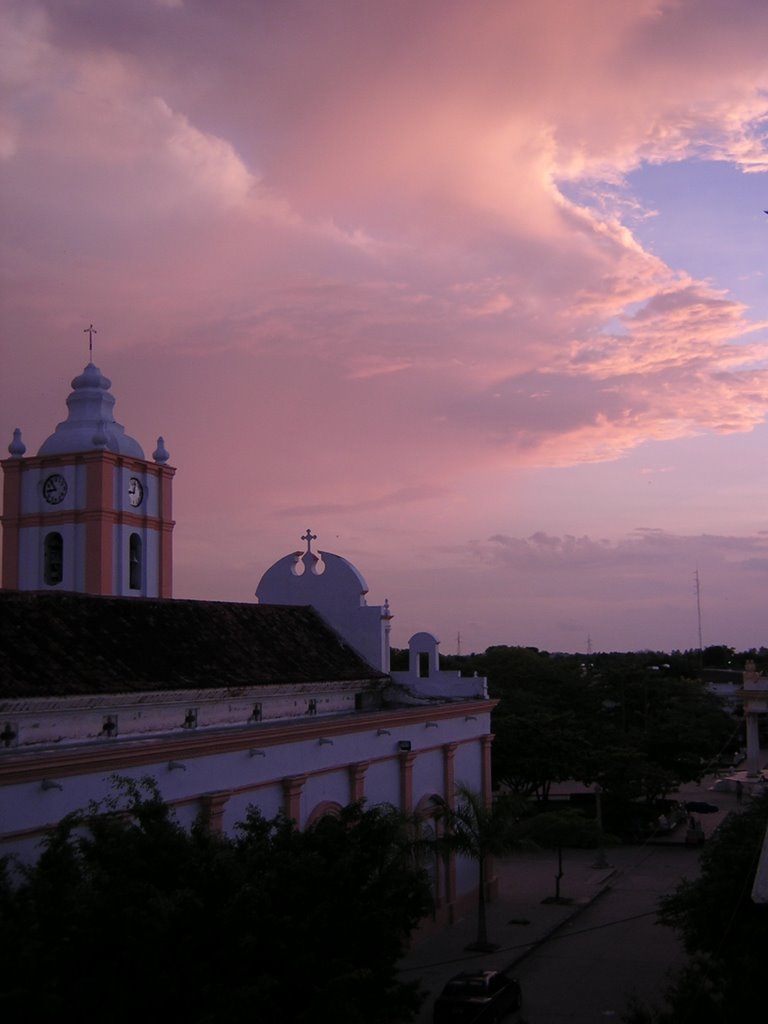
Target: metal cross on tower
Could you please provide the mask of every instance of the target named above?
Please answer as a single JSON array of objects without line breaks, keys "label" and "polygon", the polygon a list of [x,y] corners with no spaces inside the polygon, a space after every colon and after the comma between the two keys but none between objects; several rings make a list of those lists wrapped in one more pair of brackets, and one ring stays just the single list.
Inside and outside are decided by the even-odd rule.
[{"label": "metal cross on tower", "polygon": [[89,333],[89,361],[92,361],[93,349],[93,334],[97,333],[96,329],[94,328],[92,322],[88,328],[84,329],[83,333]]}]

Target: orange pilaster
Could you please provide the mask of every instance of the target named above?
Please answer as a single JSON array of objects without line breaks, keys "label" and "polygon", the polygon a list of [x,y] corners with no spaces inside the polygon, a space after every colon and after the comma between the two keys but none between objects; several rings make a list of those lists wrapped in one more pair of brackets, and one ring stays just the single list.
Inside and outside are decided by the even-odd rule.
[{"label": "orange pilaster", "polygon": [[490,805],[492,798],[492,781],[491,758],[491,749],[494,737],[493,733],[481,737],[481,750],[482,754],[481,775],[481,783],[483,799],[487,805]]},{"label": "orange pilaster", "polygon": [[158,511],[161,519],[165,522],[171,522],[173,513],[172,510],[172,480],[176,470],[172,467],[167,466],[159,467],[158,485],[160,489],[160,498]]},{"label": "orange pilaster", "polygon": [[113,593],[113,525],[115,521],[114,496],[114,456],[101,452],[84,454],[83,461],[86,466],[86,494],[85,535],[86,556],[85,565],[85,592],[104,596]]},{"label": "orange pilaster", "polygon": [[172,576],[173,572],[172,549],[172,534],[174,523],[162,523],[159,533],[159,568],[158,591],[159,596],[163,598],[172,598]]},{"label": "orange pilaster", "polygon": [[284,800],[284,812],[286,817],[294,821],[297,825],[301,825],[301,799],[306,780],[305,775],[287,777],[283,780]]},{"label": "orange pilaster", "polygon": [[[481,737],[482,757],[481,771],[482,775],[481,782],[483,798],[486,805],[490,806],[493,798],[492,789],[491,755],[491,749],[494,735],[490,734]],[[486,859],[486,868],[485,872],[486,882],[485,898],[491,900],[498,894],[498,879],[496,875],[494,858],[489,855]]]},{"label": "orange pilaster", "polygon": [[226,805],[231,795],[230,791],[218,791],[211,793],[203,794],[200,799],[202,811],[210,832],[219,833],[223,832],[223,816]]},{"label": "orange pilaster", "polygon": [[400,754],[400,796],[401,804],[400,809],[403,814],[410,814],[413,810],[413,766],[416,758],[416,754],[412,752],[408,752]]},{"label": "orange pilaster", "polygon": [[[451,809],[455,809],[455,754],[457,747],[457,743],[450,743],[443,746],[444,768],[444,798]],[[456,856],[452,854],[447,861],[444,883],[445,887],[445,898],[447,903],[450,907],[456,899],[457,890],[456,873]]]},{"label": "orange pilaster", "polygon": [[175,525],[172,518],[172,482],[175,471],[174,467],[160,466],[157,478],[157,484],[159,491],[158,512],[161,522],[159,534],[159,571],[158,588],[159,596],[165,598],[172,598],[172,575],[173,569],[172,546],[172,532]]},{"label": "orange pilaster", "polygon": [[369,762],[360,762],[349,765],[350,781],[350,798],[351,802],[358,802],[363,800],[365,796],[365,777],[369,766]]}]

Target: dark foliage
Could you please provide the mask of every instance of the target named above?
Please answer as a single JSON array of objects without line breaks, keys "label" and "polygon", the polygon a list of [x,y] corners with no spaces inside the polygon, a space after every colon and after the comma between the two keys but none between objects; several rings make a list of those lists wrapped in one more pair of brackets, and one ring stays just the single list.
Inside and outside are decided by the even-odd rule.
[{"label": "dark foliage", "polygon": [[67,817],[52,833],[37,864],[11,879],[7,870],[0,889],[0,970],[4,1009],[9,1019],[49,1021],[64,1016],[89,1021],[181,1020],[209,1024],[244,1019],[263,1022],[332,1020],[342,1022],[408,1020],[420,1003],[417,986],[400,984],[395,971],[409,934],[432,905],[427,878],[414,864],[406,821],[391,808],[351,805],[337,818],[324,818],[303,833],[284,817],[267,820],[252,810],[234,838],[212,834],[201,821],[189,832],[177,823],[149,779],[140,785],[122,780],[110,804]]},{"label": "dark foliage", "polygon": [[623,1019],[634,1024],[733,1024],[754,1019],[765,999],[765,954],[768,947],[768,906],[755,903],[751,896],[756,870],[768,827],[768,795],[754,800],[742,813],[730,815],[703,850],[700,875],[695,881],[684,881],[675,892],[661,901],[660,923],[678,930],[690,959],[666,993],[666,1005],[661,1010],[635,1005]]},{"label": "dark foliage", "polygon": [[[578,655],[554,655],[531,648],[496,646],[481,654],[446,660],[465,673],[477,672],[488,677],[490,693],[499,701],[494,717],[493,771],[496,784],[504,783],[519,795],[546,803],[552,783],[573,779],[589,784],[599,782],[607,797],[626,802],[642,800],[650,804],[710,770],[739,729],[739,723],[730,717],[700,679],[700,652],[673,653],[649,652]],[[729,649],[710,648],[704,654],[722,662],[728,652],[730,661],[743,667],[748,655],[737,656]]]}]

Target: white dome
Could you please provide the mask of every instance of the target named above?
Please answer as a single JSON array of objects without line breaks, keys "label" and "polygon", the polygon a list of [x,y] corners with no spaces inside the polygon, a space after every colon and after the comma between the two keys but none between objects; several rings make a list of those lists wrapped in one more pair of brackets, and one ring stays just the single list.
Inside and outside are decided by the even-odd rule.
[{"label": "white dome", "polygon": [[347,560],[331,552],[293,552],[282,558],[264,573],[256,591],[260,603],[319,604],[344,607],[358,607],[364,605],[368,587],[360,572]]},{"label": "white dome", "polygon": [[368,606],[366,599],[368,588],[366,581],[356,567],[342,557],[329,552],[311,550],[311,541],[316,539],[309,529],[303,539],[308,543],[306,552],[296,551],[280,559],[263,574],[256,591],[258,602],[265,604],[310,605],[350,644],[378,671],[388,671],[388,626],[391,616],[388,606]]}]

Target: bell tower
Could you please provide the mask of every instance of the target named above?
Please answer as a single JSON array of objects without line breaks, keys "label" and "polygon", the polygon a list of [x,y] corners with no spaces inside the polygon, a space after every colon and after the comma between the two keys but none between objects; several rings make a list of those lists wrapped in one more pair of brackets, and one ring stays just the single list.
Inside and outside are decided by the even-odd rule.
[{"label": "bell tower", "polygon": [[112,414],[116,398],[110,393],[111,383],[91,361],[72,382],[72,391],[67,399],[68,416],[43,443],[35,456],[27,457],[20,429],[16,429],[8,449],[11,457],[2,461],[4,477],[2,585],[4,589],[70,591],[109,596],[170,597],[172,593],[172,482],[175,469],[167,465],[169,456],[161,436],[150,462],[136,440],[128,436]]}]

